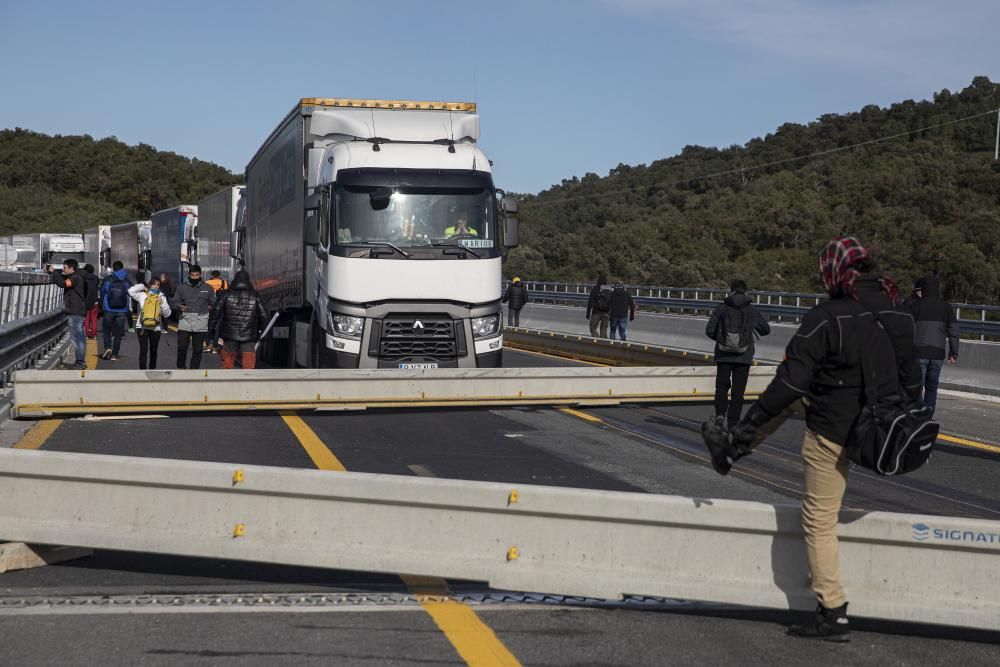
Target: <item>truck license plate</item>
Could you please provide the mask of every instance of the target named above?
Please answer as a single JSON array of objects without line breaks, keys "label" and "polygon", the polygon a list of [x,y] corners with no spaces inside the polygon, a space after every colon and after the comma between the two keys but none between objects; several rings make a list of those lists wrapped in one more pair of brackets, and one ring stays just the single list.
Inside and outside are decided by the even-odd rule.
[{"label": "truck license plate", "polygon": [[438,363],[430,362],[432,363],[400,363],[399,366],[400,369],[438,369]]}]

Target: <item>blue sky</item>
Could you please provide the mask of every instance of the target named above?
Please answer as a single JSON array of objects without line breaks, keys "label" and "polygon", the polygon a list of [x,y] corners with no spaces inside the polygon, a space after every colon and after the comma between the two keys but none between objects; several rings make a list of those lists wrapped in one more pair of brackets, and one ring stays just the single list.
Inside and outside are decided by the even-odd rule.
[{"label": "blue sky", "polygon": [[728,146],[769,132],[786,121],[807,122],[824,113],[852,111],[867,104],[929,98],[937,89],[962,89],[979,73],[1000,81],[1000,3],[995,0],[813,0],[511,0],[504,2],[399,1],[165,2],[36,2],[0,0],[0,127],[23,127],[47,133],[110,136],[216,162],[240,173],[260,142],[300,97],[368,97],[406,99],[478,100],[482,121],[482,146],[494,161],[498,186],[533,193],[568,177],[666,158],[689,144]]}]

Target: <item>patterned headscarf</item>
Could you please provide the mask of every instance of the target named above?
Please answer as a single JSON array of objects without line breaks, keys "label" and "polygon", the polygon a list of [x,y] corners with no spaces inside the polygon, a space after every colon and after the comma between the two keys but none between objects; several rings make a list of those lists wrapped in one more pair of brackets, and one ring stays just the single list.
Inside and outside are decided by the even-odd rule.
[{"label": "patterned headscarf", "polygon": [[[832,295],[841,292],[857,301],[859,299],[855,284],[860,272],[854,267],[862,260],[871,258],[869,253],[855,237],[841,237],[830,241],[819,256],[819,268],[827,291]],[[886,276],[879,279],[882,288],[888,295],[890,302],[896,303],[898,293],[895,283]]]}]

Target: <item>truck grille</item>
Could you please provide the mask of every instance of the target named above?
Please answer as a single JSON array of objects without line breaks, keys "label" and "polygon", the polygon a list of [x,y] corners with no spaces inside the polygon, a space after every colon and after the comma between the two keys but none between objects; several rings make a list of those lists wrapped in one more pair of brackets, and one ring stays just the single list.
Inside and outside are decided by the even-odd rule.
[{"label": "truck grille", "polygon": [[408,316],[407,317],[387,318],[382,321],[379,357],[386,358],[430,357],[440,359],[456,357],[458,352],[455,331],[455,323],[451,318]]}]

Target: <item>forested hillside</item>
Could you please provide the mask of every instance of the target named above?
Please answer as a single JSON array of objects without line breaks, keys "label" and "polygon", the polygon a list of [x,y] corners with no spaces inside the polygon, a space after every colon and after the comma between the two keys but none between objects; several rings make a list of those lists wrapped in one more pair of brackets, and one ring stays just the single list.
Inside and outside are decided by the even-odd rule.
[{"label": "forested hillside", "polygon": [[95,140],[89,136],[50,136],[21,129],[0,131],[0,235],[24,232],[82,232],[85,228],[100,224],[112,224],[148,218],[153,211],[176,205],[194,202],[228,185],[239,183],[239,178],[220,166],[157,150],[148,145],[129,146],[113,138]]},{"label": "forested hillside", "polygon": [[[949,297],[963,301],[1000,303],[1000,165],[993,158],[1000,85],[979,76],[962,92],[940,91],[932,101],[904,101],[885,109],[870,105],[855,113],[823,116],[809,125],[786,124],[764,138],[723,149],[688,146],[679,155],[644,166],[620,165],[604,177],[589,173],[522,200],[522,246],[513,252],[504,273],[532,279],[592,281],[599,272],[637,284],[688,286],[724,286],[734,275],[746,278],[753,288],[819,290],[814,257],[826,239],[841,233],[853,234],[876,247],[885,271],[903,283],[933,268],[936,259]],[[878,142],[874,140],[943,124],[947,125]]]}]

